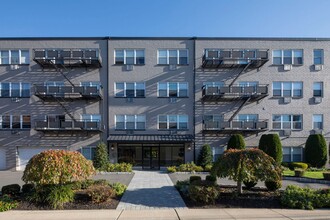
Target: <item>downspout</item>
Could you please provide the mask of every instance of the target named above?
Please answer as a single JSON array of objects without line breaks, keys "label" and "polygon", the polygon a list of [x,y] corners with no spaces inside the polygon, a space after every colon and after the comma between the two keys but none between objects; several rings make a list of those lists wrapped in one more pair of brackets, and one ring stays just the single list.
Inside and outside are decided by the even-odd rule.
[{"label": "downspout", "polygon": [[196,99],[195,101],[196,95],[196,89],[195,91],[196,85],[196,37],[194,37],[192,38],[193,42],[193,60],[194,58],[193,67],[193,102],[193,139],[193,159],[195,163],[196,161],[196,155],[195,144],[195,140],[196,132],[195,134],[196,118],[195,110],[196,108]]}]

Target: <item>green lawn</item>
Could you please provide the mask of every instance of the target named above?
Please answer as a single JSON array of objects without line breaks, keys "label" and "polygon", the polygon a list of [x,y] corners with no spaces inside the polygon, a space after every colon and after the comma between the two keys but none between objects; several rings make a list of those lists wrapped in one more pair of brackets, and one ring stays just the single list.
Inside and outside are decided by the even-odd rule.
[{"label": "green lawn", "polygon": [[[323,171],[305,171],[304,176],[302,177],[306,177],[316,179],[323,179]],[[283,176],[294,176],[294,171],[288,170],[283,171]]]}]

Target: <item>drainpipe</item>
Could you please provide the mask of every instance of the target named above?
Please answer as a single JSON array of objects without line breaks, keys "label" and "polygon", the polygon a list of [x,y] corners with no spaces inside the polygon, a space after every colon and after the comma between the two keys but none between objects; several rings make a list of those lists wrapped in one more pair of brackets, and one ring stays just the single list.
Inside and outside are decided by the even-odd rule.
[{"label": "drainpipe", "polygon": [[196,102],[195,98],[196,94],[195,95],[196,89],[195,91],[196,83],[196,38],[198,37],[194,37],[192,38],[193,42],[193,61],[194,59],[193,66],[193,101],[194,99],[193,104],[193,137],[194,139],[192,145],[193,143],[193,158],[194,162],[196,162],[196,158],[195,143],[195,138],[196,132],[195,134],[196,118],[195,120],[196,116],[195,111],[196,106]]}]

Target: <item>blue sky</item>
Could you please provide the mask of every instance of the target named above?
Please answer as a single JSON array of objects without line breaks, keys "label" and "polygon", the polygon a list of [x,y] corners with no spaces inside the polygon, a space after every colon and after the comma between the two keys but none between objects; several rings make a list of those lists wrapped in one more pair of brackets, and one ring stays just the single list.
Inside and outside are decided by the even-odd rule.
[{"label": "blue sky", "polygon": [[176,36],[188,37],[192,36],[203,37],[330,37],[330,0],[52,0],[3,0],[1,4],[1,16],[0,37],[72,37],[79,36],[83,37],[110,36],[139,36],[154,37],[163,36],[167,37]]}]

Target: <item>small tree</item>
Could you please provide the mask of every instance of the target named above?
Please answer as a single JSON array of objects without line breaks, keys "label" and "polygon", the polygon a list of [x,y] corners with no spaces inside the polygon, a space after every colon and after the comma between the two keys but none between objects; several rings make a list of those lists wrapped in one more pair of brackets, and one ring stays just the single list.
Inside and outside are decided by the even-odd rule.
[{"label": "small tree", "polygon": [[270,156],[275,160],[277,164],[281,164],[282,162],[283,157],[282,146],[280,138],[278,134],[265,134],[261,136],[259,143],[259,149],[260,149]]},{"label": "small tree", "polygon": [[245,149],[245,144],[244,137],[240,134],[235,134],[231,136],[228,142],[227,149]]},{"label": "small tree", "polygon": [[95,168],[101,170],[105,168],[108,163],[108,153],[106,144],[105,144],[101,142],[97,145],[95,153],[95,155],[93,159],[93,164]]},{"label": "small tree", "polygon": [[206,166],[212,164],[213,160],[213,157],[210,145],[206,144],[204,144],[199,154],[197,162],[197,165],[202,166],[204,169],[205,167]]},{"label": "small tree", "polygon": [[83,155],[78,152],[74,151],[60,150],[47,150],[36,155],[30,159],[24,171],[23,175],[22,180],[27,183],[34,183],[38,185],[51,184],[64,184],[69,183],[73,181],[79,181],[84,180],[91,176],[95,171],[91,161],[88,161]]},{"label": "small tree", "polygon": [[310,164],[313,167],[317,167],[319,168],[324,167],[327,161],[327,148],[325,139],[323,135],[321,134],[312,134],[311,136],[310,134],[306,142],[305,149],[305,156],[306,162]]},{"label": "small tree", "polygon": [[247,149],[243,150],[233,149],[225,151],[225,152],[217,161],[214,165],[212,169],[212,174],[221,177],[228,177],[233,180],[237,182],[237,187],[238,193],[242,194],[242,182],[245,181],[259,181],[257,180],[266,181],[280,181],[281,177],[281,170],[273,158],[272,158],[259,149]]}]

